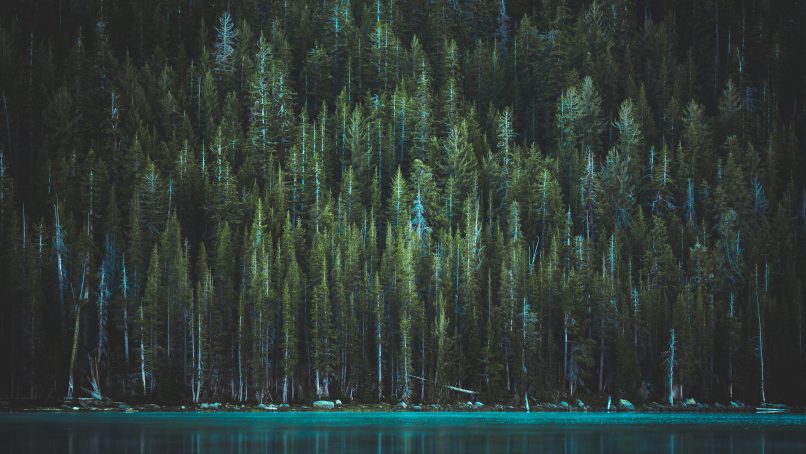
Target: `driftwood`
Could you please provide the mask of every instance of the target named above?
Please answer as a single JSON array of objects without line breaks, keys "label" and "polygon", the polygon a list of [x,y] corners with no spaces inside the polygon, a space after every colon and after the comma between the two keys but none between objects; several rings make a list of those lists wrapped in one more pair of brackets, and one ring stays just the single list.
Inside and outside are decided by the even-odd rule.
[{"label": "driftwood", "polygon": [[[475,391],[448,385],[441,385],[441,386],[454,391],[467,394],[473,395],[477,395],[479,393]],[[417,379],[426,382],[432,381],[425,378],[410,374],[408,374],[409,377]]]}]

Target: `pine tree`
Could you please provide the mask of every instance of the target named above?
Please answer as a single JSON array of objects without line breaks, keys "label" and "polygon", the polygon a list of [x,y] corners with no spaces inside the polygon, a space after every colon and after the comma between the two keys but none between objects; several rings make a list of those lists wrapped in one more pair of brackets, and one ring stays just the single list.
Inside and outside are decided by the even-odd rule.
[{"label": "pine tree", "polygon": [[219,17],[218,23],[218,27],[216,28],[217,38],[215,49],[216,70],[223,73],[228,73],[233,71],[233,63],[235,40],[238,36],[238,32],[235,27],[232,17],[228,11],[224,11]]}]

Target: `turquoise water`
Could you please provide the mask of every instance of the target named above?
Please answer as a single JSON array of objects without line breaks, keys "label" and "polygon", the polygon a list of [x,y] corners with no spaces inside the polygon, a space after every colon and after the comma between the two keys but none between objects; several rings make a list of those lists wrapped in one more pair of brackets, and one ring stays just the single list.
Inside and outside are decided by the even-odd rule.
[{"label": "turquoise water", "polygon": [[0,415],[0,452],[19,453],[97,452],[119,454],[149,452],[195,453],[356,453],[601,453],[606,452],[689,453],[772,453],[785,452],[806,453],[806,415],[587,413],[412,413],[295,412],[294,413],[33,413]]}]

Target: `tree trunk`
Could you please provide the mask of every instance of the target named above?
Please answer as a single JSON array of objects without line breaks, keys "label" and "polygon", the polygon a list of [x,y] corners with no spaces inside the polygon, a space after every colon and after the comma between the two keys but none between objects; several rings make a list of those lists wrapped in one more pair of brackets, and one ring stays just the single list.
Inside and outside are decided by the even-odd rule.
[{"label": "tree trunk", "polygon": [[668,401],[669,405],[673,405],[674,401],[674,395],[673,376],[675,360],[676,336],[674,328],[670,331],[669,353],[669,357],[667,370],[668,392]]},{"label": "tree trunk", "polygon": [[758,344],[760,364],[760,372],[761,402],[762,404],[766,403],[765,384],[765,379],[763,341],[763,332],[758,289],[758,271],[756,266],[755,275],[755,293],[757,316],[758,340]]},{"label": "tree trunk", "polygon": [[599,361],[598,382],[598,386],[599,392],[602,392],[604,384],[603,380],[604,374],[603,375],[604,367],[604,362],[605,338],[604,321],[604,317],[600,321],[600,334],[601,340],[600,344]]},{"label": "tree trunk", "polygon": [[568,331],[569,313],[566,311],[564,315],[563,324],[563,374],[562,381],[565,385],[568,375]]},{"label": "tree trunk", "polygon": [[[728,352],[728,383],[729,399],[732,400],[733,398],[733,382],[734,378],[733,367],[733,357],[734,353],[733,351],[734,347],[732,344],[732,338],[730,343],[729,341]],[[731,334],[733,332],[734,302],[734,295],[732,291],[731,291],[729,296],[730,300],[729,305],[729,322],[731,327],[730,330]]]},{"label": "tree trunk", "polygon": [[[425,377],[426,373],[425,368],[425,348],[424,329],[421,329],[421,339],[420,343],[421,357],[421,376]],[[425,381],[423,380],[421,381],[420,398],[421,402],[425,402]]]},{"label": "tree trunk", "polygon": [[403,387],[402,400],[405,401],[409,399],[411,394],[409,383],[409,378],[408,373],[409,369],[408,358],[408,336],[404,334],[402,338],[403,360],[403,371],[402,375],[403,379]]},{"label": "tree trunk", "polygon": [[377,313],[376,316],[376,337],[377,365],[376,363],[377,371],[378,400],[381,401],[383,397],[382,361],[382,322],[381,318],[382,318],[380,302],[380,296],[376,296]]},{"label": "tree trunk", "polygon": [[81,307],[79,302],[75,307],[76,312],[75,317],[74,329],[70,360],[68,386],[67,399],[72,399],[74,390],[74,374],[75,362],[77,354],[80,325],[80,311]]},{"label": "tree trunk", "polygon": [[143,389],[143,395],[147,395],[146,378],[145,356],[144,341],[145,334],[144,317],[142,301],[141,299],[139,311],[140,323],[140,368],[141,378]]},{"label": "tree trunk", "polygon": [[286,325],[284,328],[284,349],[283,353],[284,361],[283,365],[284,369],[283,386],[282,392],[283,398],[283,403],[288,403],[288,398],[289,376],[288,372],[289,352],[288,348],[289,342],[289,337],[288,328]]},{"label": "tree trunk", "polygon": [[128,370],[129,362],[129,344],[128,321],[128,306],[127,301],[125,298],[123,301],[123,319],[124,341],[124,357],[125,363]]},{"label": "tree trunk", "polygon": [[237,401],[243,401],[244,386],[243,373],[242,348],[242,340],[243,320],[243,316],[239,314],[238,324],[237,355],[238,379]]}]

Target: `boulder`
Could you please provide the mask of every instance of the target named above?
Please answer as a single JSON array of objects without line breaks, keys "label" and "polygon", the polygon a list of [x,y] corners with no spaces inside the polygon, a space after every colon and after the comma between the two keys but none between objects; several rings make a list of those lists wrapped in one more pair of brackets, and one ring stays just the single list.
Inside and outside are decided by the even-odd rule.
[{"label": "boulder", "polygon": [[422,410],[422,406],[420,405],[414,405],[410,408],[412,408],[412,410],[418,410],[416,411]]},{"label": "boulder", "polygon": [[566,401],[561,401],[560,404],[561,407],[565,408],[569,408],[569,403]]},{"label": "boulder", "polygon": [[576,407],[580,409],[585,409],[586,407],[585,403],[579,399],[576,402]]},{"label": "boulder", "polygon": [[479,408],[483,407],[485,405],[482,402],[478,401],[477,400],[474,404],[474,407]]},{"label": "boulder", "polygon": [[334,402],[330,401],[320,400],[321,401],[316,401],[312,404],[315,408],[326,409],[333,409],[335,406]]},{"label": "boulder", "polygon": [[335,405],[338,405],[336,406],[342,405],[342,401],[338,399],[335,401]]},{"label": "boulder", "polygon": [[397,404],[397,407],[403,409],[405,409],[409,406],[406,403],[406,402],[401,401],[401,402]]},{"label": "boulder", "polygon": [[627,411],[635,411],[635,407],[634,406],[629,400],[623,399],[619,399],[618,406],[620,410]]},{"label": "boulder", "polygon": [[690,406],[697,406],[697,403],[695,399],[693,398],[688,398],[683,402],[683,406],[689,407]]}]

